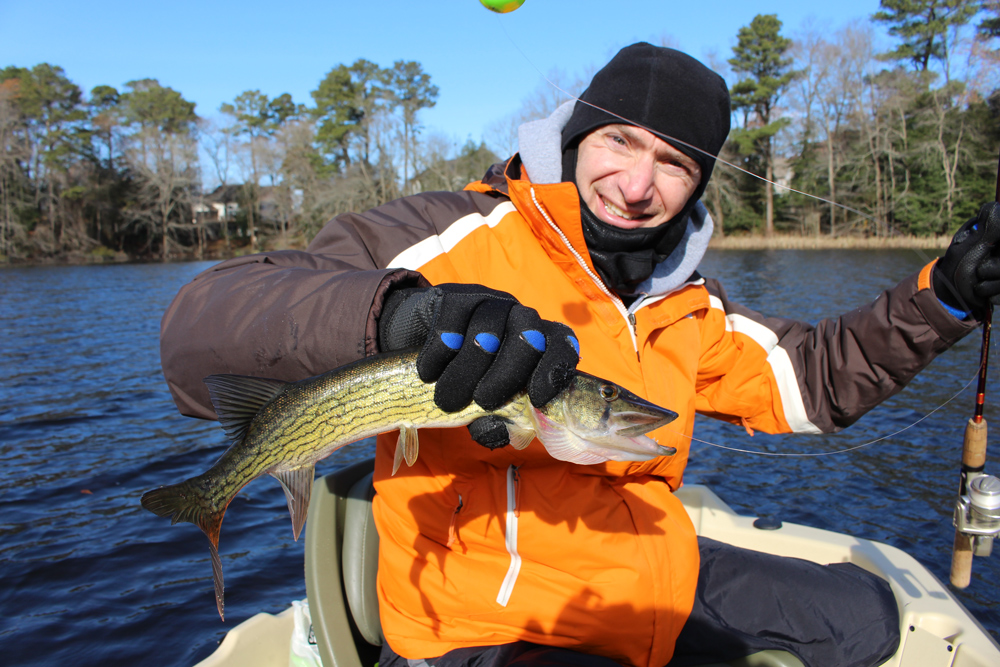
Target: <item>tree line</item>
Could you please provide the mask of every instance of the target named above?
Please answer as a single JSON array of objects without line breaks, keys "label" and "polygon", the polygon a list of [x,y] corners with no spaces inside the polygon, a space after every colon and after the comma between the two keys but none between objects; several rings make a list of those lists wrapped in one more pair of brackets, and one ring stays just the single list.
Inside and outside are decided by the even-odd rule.
[{"label": "tree line", "polygon": [[[340,213],[367,209],[408,193],[438,189],[455,190],[482,176],[488,166],[517,148],[510,136],[519,122],[549,114],[562,99],[548,83],[524,103],[522,111],[493,125],[491,141],[502,155],[471,141],[458,148],[439,135],[424,136],[418,114],[435,105],[439,91],[418,62],[398,61],[389,68],[362,59],[333,67],[311,93],[310,104],[297,104],[288,93],[271,98],[255,89],[242,92],[210,120],[196,115],[194,103],[155,79],[130,80],[121,90],[102,84],[85,95],[60,67],[48,64],[0,69],[0,257],[7,261],[72,256],[98,258],[121,254],[136,258],[209,257],[305,244],[326,221]],[[730,58],[709,64],[729,78],[733,103],[733,129],[704,198],[721,234],[784,233],[875,236],[947,234],[994,194],[1000,131],[1000,0],[883,0],[874,15],[836,31],[814,29],[787,36],[777,15],[759,15],[739,30]],[[895,41],[890,49],[879,51],[873,34],[882,25]],[[560,86],[579,94],[589,76]]]},{"label": "tree line", "polygon": [[[883,0],[874,15],[834,31],[827,26],[804,29],[789,37],[777,15],[759,15],[739,30],[729,58],[709,57],[705,62],[728,80],[732,99],[733,127],[703,199],[714,217],[716,234],[793,234],[877,237],[949,234],[995,194],[1000,136],[1000,0]],[[517,124],[550,114],[558,105],[584,90],[592,73],[576,77],[555,69],[525,102],[520,111],[490,127],[499,146],[514,150]],[[895,43],[888,49],[877,47],[875,29],[884,26]],[[677,47],[666,37],[659,44]]]},{"label": "tree line", "polygon": [[[807,234],[886,236],[949,234],[995,195],[1000,143],[1000,3],[994,0],[883,0],[869,23],[855,23],[834,32],[824,29],[806,30],[794,40],[781,34],[782,24],[775,15],[759,15],[739,31],[729,64],[736,79],[731,88],[736,123],[721,157],[767,180],[761,180],[734,169],[721,168],[705,199],[725,232],[758,231],[771,235],[776,229]],[[885,26],[896,43],[887,51],[876,50],[873,26]]]},{"label": "tree line", "polygon": [[411,192],[433,189],[459,189],[499,159],[481,143],[456,147],[440,136],[422,137],[419,111],[435,105],[439,91],[418,62],[398,61],[389,69],[363,59],[332,68],[311,94],[312,104],[296,104],[288,93],[271,98],[257,90],[247,90],[221,106],[216,119],[201,118],[181,93],[152,79],[129,81],[121,90],[102,84],[85,95],[60,67],[44,63],[28,68],[10,66],[0,70],[0,257],[8,261],[53,258],[99,259],[116,255],[144,258],[204,257],[304,245],[325,221],[340,213],[372,207]]}]

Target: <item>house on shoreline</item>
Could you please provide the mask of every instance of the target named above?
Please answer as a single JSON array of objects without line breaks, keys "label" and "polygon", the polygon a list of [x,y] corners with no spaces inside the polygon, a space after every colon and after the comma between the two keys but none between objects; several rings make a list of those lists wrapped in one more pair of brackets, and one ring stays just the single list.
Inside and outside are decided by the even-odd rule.
[{"label": "house on shoreline", "polygon": [[201,224],[226,221],[234,221],[240,209],[239,201],[240,197],[240,192],[243,188],[242,184],[236,185],[220,185],[215,190],[196,201],[192,207],[193,219],[193,224]]}]

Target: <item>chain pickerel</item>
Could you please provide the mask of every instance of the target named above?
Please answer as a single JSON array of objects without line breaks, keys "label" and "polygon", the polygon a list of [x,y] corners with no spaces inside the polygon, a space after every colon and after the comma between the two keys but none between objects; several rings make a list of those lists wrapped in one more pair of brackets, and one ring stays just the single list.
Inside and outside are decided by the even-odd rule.
[{"label": "chain pickerel", "polygon": [[393,474],[404,459],[411,466],[418,456],[418,429],[464,426],[485,415],[498,416],[507,426],[512,446],[522,450],[536,437],[554,458],[580,464],[593,464],[610,460],[641,461],[675,453],[673,448],[662,446],[644,434],[672,421],[678,415],[650,403],[615,384],[578,371],[569,387],[540,409],[534,409],[524,391],[496,411],[486,411],[474,403],[459,412],[445,413],[434,405],[434,383],[423,383],[416,372],[416,351],[372,356],[306,380],[291,382],[235,375],[213,375],[205,378],[216,413],[232,444],[216,464],[203,474],[174,485],[160,487],[142,495],[142,506],[157,515],[195,524],[208,536],[218,612],[224,619],[223,578],[218,542],[223,516],[230,502],[246,484],[267,473],[278,479],[285,491],[296,541],[306,520],[316,463],[346,444],[381,433],[399,430]]}]

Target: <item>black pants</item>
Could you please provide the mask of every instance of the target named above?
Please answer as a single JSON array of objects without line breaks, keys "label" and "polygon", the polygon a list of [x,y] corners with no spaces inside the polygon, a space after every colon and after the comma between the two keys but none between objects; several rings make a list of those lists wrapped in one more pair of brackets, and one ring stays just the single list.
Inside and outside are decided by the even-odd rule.
[{"label": "black pants", "polygon": [[[795,654],[807,667],[872,667],[886,661],[897,649],[900,636],[898,610],[888,583],[852,564],[845,563],[822,566],[811,562],[755,552],[699,537],[701,564],[693,610],[680,634],[670,667],[689,667],[727,661],[771,648]],[[383,645],[380,667],[516,667],[540,666],[615,667],[616,663],[605,658],[524,642],[517,642],[499,646],[457,649],[435,659],[413,661],[397,656],[387,644]]]}]

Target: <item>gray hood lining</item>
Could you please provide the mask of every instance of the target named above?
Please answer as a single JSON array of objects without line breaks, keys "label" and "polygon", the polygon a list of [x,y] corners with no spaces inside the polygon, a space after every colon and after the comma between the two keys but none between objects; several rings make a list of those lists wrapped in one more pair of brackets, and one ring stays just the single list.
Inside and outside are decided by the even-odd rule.
[{"label": "gray hood lining", "polygon": [[[689,215],[685,233],[674,252],[654,268],[652,275],[638,286],[634,293],[651,296],[664,295],[677,289],[688,282],[703,258],[714,230],[714,223],[706,207],[699,200]],[[557,108],[549,117],[522,124],[518,130],[519,153],[523,167],[534,184],[552,184],[561,182],[562,168],[561,133],[573,112],[576,101],[569,101]]]}]

